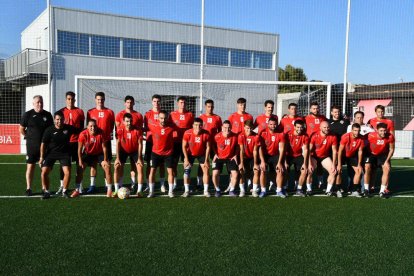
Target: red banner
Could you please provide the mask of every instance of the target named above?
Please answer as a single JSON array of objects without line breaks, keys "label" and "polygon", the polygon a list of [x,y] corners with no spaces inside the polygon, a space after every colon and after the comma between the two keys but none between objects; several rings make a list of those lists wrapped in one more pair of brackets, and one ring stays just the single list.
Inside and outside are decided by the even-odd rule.
[{"label": "red banner", "polygon": [[19,130],[19,125],[17,124],[0,124],[0,154],[20,154],[21,152],[21,142]]}]

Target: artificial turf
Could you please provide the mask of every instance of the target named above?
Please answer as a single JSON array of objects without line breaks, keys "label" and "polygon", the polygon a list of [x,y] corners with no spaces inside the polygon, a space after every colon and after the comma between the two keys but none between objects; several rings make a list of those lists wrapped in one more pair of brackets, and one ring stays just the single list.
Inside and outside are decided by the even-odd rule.
[{"label": "artificial turf", "polygon": [[[1,257],[0,273],[4,275],[11,274],[143,274],[147,275],[162,274],[327,274],[412,274],[414,270],[414,255],[412,251],[414,244],[414,198],[367,199],[347,198],[342,199],[321,197],[300,198],[290,197],[285,200],[273,197],[263,198],[177,198],[171,199],[158,197],[153,199],[136,199],[122,200],[102,198],[52,199],[44,201],[37,199],[0,199],[0,238]],[[0,195],[22,195],[24,190],[24,165],[5,165],[4,162],[21,162],[19,157],[8,157],[0,157]],[[392,189],[398,194],[414,194],[414,168],[393,168]],[[57,183],[57,172],[55,168],[52,183]],[[402,161],[407,165],[412,165],[412,161]]]}]

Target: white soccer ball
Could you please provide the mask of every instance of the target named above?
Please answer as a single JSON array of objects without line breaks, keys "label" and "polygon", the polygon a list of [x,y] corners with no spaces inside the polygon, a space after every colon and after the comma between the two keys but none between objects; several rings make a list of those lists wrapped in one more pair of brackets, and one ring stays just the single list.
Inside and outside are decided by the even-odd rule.
[{"label": "white soccer ball", "polygon": [[130,194],[130,190],[126,187],[121,187],[118,191],[118,198],[121,199],[125,199],[129,198]]}]

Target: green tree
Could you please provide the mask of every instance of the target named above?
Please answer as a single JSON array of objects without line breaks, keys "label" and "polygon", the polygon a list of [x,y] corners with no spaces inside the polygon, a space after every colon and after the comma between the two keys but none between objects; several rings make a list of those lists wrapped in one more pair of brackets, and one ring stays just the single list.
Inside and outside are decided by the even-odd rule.
[{"label": "green tree", "polygon": [[[279,67],[278,71],[279,81],[307,81],[307,77],[302,68],[291,66],[293,65],[287,64],[284,69]],[[279,88],[279,93],[287,93],[300,92],[303,90],[303,86],[299,85],[298,86],[286,85],[280,85]]]}]

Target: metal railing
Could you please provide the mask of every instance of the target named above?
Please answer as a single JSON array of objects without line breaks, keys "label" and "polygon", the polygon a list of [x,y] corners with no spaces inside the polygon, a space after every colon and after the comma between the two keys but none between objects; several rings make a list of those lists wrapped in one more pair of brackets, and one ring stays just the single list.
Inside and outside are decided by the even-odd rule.
[{"label": "metal railing", "polygon": [[47,50],[31,49],[26,49],[21,52],[5,60],[5,77],[7,81],[25,77],[31,74],[48,74],[47,65],[47,60],[48,56],[47,54]]}]

